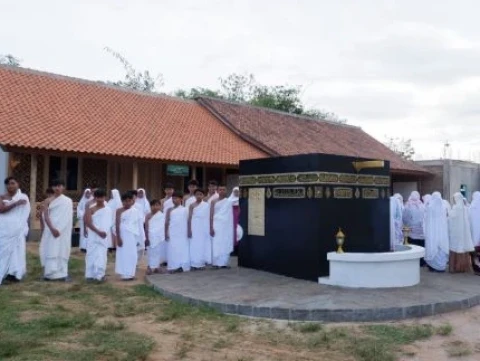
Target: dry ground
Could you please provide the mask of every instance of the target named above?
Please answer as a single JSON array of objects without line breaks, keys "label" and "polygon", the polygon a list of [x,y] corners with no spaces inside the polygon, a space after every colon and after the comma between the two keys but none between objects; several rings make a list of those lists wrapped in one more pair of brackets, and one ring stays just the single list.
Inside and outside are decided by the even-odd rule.
[{"label": "dry ground", "polygon": [[153,292],[143,281],[144,267],[139,268],[137,281],[125,283],[116,279],[113,272],[113,259],[109,260],[108,281],[104,284],[90,284],[83,281],[83,255],[77,252],[72,255],[70,266],[74,282],[69,284],[40,282],[41,272],[37,254],[38,243],[29,244],[29,275],[23,283],[0,286],[0,360],[23,360],[27,361],[54,360],[82,361],[101,360],[180,360],[209,361],[213,360],[252,361],[322,360],[337,361],[388,361],[401,360],[409,361],[480,360],[480,308],[424,319],[404,322],[376,324],[348,324],[292,323],[225,316],[209,309],[199,309],[173,302]]}]

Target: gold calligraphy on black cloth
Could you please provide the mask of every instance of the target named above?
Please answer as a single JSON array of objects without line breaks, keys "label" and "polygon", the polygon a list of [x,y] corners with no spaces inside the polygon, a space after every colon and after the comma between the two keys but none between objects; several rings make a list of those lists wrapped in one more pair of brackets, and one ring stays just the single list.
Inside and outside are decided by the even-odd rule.
[{"label": "gold calligraphy on black cloth", "polygon": [[310,184],[314,185],[318,184],[327,185],[346,185],[386,187],[390,186],[390,176],[372,175],[360,175],[344,173],[318,172],[302,172],[300,173],[287,173],[279,174],[257,175],[252,175],[240,176],[239,179],[240,186],[272,186],[285,184],[286,185],[303,185]]}]

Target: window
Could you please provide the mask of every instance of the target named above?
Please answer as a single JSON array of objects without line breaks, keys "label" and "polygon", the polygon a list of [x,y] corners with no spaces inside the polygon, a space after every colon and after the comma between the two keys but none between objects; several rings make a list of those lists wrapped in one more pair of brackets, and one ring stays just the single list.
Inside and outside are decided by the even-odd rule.
[{"label": "window", "polygon": [[67,158],[66,171],[66,189],[69,190],[77,190],[78,180],[78,158]]},{"label": "window", "polygon": [[48,178],[49,184],[56,179],[61,179],[65,182],[66,186],[66,190],[77,190],[78,183],[79,169],[79,162],[78,158],[69,157],[65,157],[49,156],[49,180]]},{"label": "window", "polygon": [[53,180],[58,179],[62,179],[62,159],[61,157],[57,157],[51,156],[49,159],[49,185]]}]

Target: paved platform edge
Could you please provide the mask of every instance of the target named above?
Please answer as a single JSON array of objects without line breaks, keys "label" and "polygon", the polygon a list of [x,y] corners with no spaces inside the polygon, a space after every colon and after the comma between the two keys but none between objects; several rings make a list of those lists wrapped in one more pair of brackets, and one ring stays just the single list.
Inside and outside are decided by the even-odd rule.
[{"label": "paved platform edge", "polygon": [[373,308],[355,309],[306,309],[292,308],[260,307],[249,305],[223,303],[208,301],[187,297],[181,294],[168,291],[156,285],[150,281],[148,275],[145,282],[161,295],[173,300],[194,306],[203,306],[212,308],[222,313],[236,315],[272,319],[295,321],[340,322],[374,322],[402,320],[436,315],[454,311],[463,310],[480,305],[480,295],[476,295],[469,298],[452,301],[426,304],[421,304],[402,307]]}]

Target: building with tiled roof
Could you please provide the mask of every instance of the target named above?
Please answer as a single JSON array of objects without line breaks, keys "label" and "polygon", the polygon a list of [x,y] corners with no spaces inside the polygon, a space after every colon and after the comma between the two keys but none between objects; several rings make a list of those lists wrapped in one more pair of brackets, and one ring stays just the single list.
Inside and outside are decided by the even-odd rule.
[{"label": "building with tiled roof", "polygon": [[196,99],[223,123],[242,138],[256,145],[270,156],[283,156],[314,153],[321,153],[386,160],[390,161],[392,175],[419,176],[427,175],[429,172],[413,162],[405,160],[386,146],[365,132],[359,127],[336,122],[316,120],[312,118],[249,105],[205,97]]},{"label": "building with tiled roof", "polygon": [[21,68],[0,66],[0,147],[0,163],[7,166],[0,170],[0,175],[12,174],[20,179],[21,187],[38,203],[42,200],[45,188],[53,178],[63,178],[67,185],[67,194],[78,200],[84,188],[93,184],[110,189],[117,188],[122,191],[139,187],[146,188],[149,198],[160,197],[162,185],[167,181],[173,182],[178,189],[185,189],[187,179],[196,178],[203,187],[209,179],[217,179],[233,187],[238,177],[239,160],[274,156],[308,153],[327,153],[390,160],[394,181],[410,181],[428,174],[424,169],[402,159],[382,144],[357,127],[316,120],[252,106],[202,97],[195,101],[131,90],[110,85]]}]

